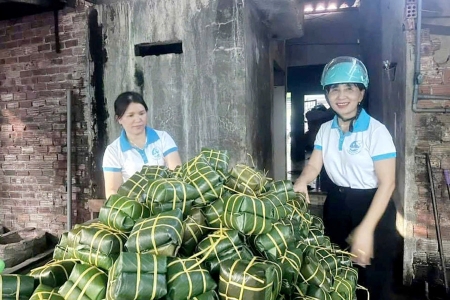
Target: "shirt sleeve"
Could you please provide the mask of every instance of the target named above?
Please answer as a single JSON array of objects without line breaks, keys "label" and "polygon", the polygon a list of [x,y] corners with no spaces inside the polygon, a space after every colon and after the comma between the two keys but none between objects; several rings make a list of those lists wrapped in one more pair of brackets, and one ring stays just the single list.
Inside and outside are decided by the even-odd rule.
[{"label": "shirt sleeve", "polygon": [[385,159],[394,158],[396,157],[396,149],[391,135],[385,126],[383,125],[373,131],[371,138],[370,147],[369,151],[373,161],[377,161]]},{"label": "shirt sleeve", "polygon": [[322,150],[323,142],[322,144],[323,136],[323,128],[324,128],[323,124],[322,124],[316,136],[314,144],[314,149],[318,150]]},{"label": "shirt sleeve", "polygon": [[163,153],[164,157],[165,157],[171,153],[178,151],[178,148],[176,144],[172,138],[167,132],[163,132],[162,137]]},{"label": "shirt sleeve", "polygon": [[102,166],[104,172],[121,172],[122,170],[122,165],[121,165],[119,160],[119,156],[117,152],[112,146],[108,146],[105,151],[103,158],[103,162]]}]

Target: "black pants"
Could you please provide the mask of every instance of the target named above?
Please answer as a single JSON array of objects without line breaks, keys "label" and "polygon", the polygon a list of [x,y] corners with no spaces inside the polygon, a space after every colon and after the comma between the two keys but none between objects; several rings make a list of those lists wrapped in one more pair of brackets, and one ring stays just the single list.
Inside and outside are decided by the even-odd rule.
[{"label": "black pants", "polygon": [[[380,220],[376,228],[374,235],[374,258],[369,266],[363,268],[358,266],[359,276],[358,283],[368,289],[370,293],[370,300],[389,300],[393,274],[393,265],[396,249],[396,211],[394,203],[391,200],[383,216]],[[365,190],[340,187],[334,185],[329,191],[324,206],[323,219],[325,227],[325,234],[329,236],[331,241],[337,244],[343,249],[350,249],[346,241],[349,235],[361,222],[368,210],[377,189],[371,189]],[[358,300],[366,299],[367,292],[358,291],[357,296]]]}]

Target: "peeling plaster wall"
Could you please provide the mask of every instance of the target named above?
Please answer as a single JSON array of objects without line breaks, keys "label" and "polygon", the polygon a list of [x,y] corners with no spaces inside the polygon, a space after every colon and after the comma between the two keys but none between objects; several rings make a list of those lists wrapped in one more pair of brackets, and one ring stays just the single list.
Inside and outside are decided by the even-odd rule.
[{"label": "peeling plaster wall", "polygon": [[250,153],[255,161],[263,162],[263,166],[266,171],[270,171],[269,176],[273,175],[272,164],[272,149],[267,152],[267,145],[272,145],[271,124],[272,103],[273,93],[273,82],[271,74],[273,67],[270,55],[270,41],[267,35],[267,28],[259,23],[259,17],[257,11],[251,6],[247,5],[245,10],[244,27],[246,67],[246,86],[247,120],[254,120],[254,122],[248,122],[247,131],[247,143],[253,146],[253,153]]},{"label": "peeling plaster wall", "polygon": [[[443,285],[437,239],[432,205],[431,190],[424,154],[429,153],[434,183],[437,208],[440,218],[440,225],[443,249],[447,264],[447,275],[450,276],[450,213],[449,198],[444,177],[442,171],[450,169],[450,115],[446,113],[435,113],[423,112],[421,113],[411,113],[411,122],[408,130],[414,138],[407,140],[410,147],[410,158],[407,166],[411,174],[407,186],[408,212],[407,218],[409,243],[405,245],[405,265],[410,269],[409,276],[418,281],[427,280],[429,283]],[[423,81],[419,86],[419,94],[450,96],[450,21],[447,17],[450,13],[450,3],[445,0],[429,0],[423,2],[423,10],[421,40],[421,66],[420,71],[423,76]],[[407,36],[408,90],[412,91],[414,74],[415,46],[415,19],[409,19]],[[428,100],[419,100],[417,107],[423,109],[449,107],[450,101]],[[412,93],[407,98],[409,105],[412,98]]]},{"label": "peeling plaster wall", "polygon": [[[380,0],[376,1],[362,1],[360,9],[361,26],[361,46],[362,58],[369,72],[370,81],[367,101],[369,114],[386,125],[392,136],[397,149],[396,168],[396,189],[392,197],[396,205],[397,211],[397,229],[404,237],[406,231],[405,214],[411,213],[407,202],[411,201],[409,197],[413,191],[406,191],[407,181],[409,177],[408,166],[411,151],[407,144],[407,123],[411,116],[411,106],[406,93],[406,40],[404,30],[404,13],[405,5],[404,1]],[[397,64],[395,71],[395,79],[388,71],[383,69],[384,60]],[[404,258],[404,277],[410,276],[411,271],[405,262],[409,260]],[[400,258],[404,245],[400,243],[398,249]],[[404,241],[406,246],[409,242],[408,237]]]},{"label": "peeling plaster wall", "polygon": [[[108,144],[119,135],[120,129],[114,118],[113,103],[118,94],[126,90],[141,91],[149,107],[149,125],[157,129],[167,131],[177,143],[184,161],[198,153],[203,146],[219,147],[230,151],[233,162],[249,162],[247,153],[252,155],[256,166],[260,168],[270,167],[272,146],[270,136],[266,130],[270,130],[271,100],[272,87],[270,83],[271,73],[269,57],[269,41],[261,22],[250,4],[241,0],[188,0],[184,1],[164,0],[150,1],[136,0],[96,6],[105,36],[104,46],[107,57],[104,74],[104,92],[108,109],[107,130]],[[158,56],[134,57],[134,44],[181,39],[183,43],[183,55],[172,54]]]}]

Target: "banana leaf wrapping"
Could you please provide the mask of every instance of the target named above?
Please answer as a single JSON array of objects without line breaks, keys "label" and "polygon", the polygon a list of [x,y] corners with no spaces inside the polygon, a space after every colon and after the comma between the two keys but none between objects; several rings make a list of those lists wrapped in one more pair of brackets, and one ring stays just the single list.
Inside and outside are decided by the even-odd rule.
[{"label": "banana leaf wrapping", "polygon": [[309,236],[302,240],[304,241],[303,242],[309,245],[316,246],[324,247],[327,248],[331,248],[331,243],[329,237],[324,235],[322,231],[313,227],[309,230],[308,235]]},{"label": "banana leaf wrapping", "polygon": [[327,273],[320,263],[314,255],[313,253],[309,252],[304,252],[304,256],[302,264],[300,270],[300,277],[299,279],[301,283],[305,283],[309,285],[314,285],[323,288],[325,291],[330,292],[331,286],[331,275]]},{"label": "banana leaf wrapping", "polygon": [[343,253],[339,251],[340,252],[334,252],[337,254],[335,254],[338,261],[338,266],[341,267],[343,266],[348,267],[352,267],[353,265],[353,263],[351,259],[350,255]]},{"label": "banana leaf wrapping", "polygon": [[304,299],[311,300],[305,297],[308,297],[306,296],[308,288],[308,284],[304,283],[300,283],[296,285],[295,285],[291,296],[291,300],[306,300]]},{"label": "banana leaf wrapping", "polygon": [[199,198],[195,202],[196,205],[205,205],[221,197],[223,190],[223,185],[222,178],[213,168],[208,162],[206,158],[201,154],[188,161],[183,167],[184,175],[184,181],[196,188],[199,194]]},{"label": "banana leaf wrapping", "polygon": [[340,267],[338,270],[338,276],[351,281],[355,286],[357,285],[358,277],[358,270],[353,267]]},{"label": "banana leaf wrapping", "polygon": [[150,209],[151,215],[155,215],[164,212],[173,210],[178,208],[186,215],[188,215],[195,199],[198,199],[200,195],[195,187],[179,179],[171,178],[166,178],[164,179],[158,179],[149,183],[146,194],[147,195],[146,202],[147,205]]},{"label": "banana leaf wrapping", "polygon": [[293,220],[295,220],[300,223],[302,222],[306,222],[308,230],[309,230],[310,225],[312,222],[308,213],[307,214],[307,209],[306,202],[304,202],[297,200],[290,200],[286,202],[286,206],[287,206],[290,212],[286,217],[286,219]]},{"label": "banana leaf wrapping", "polygon": [[146,194],[147,187],[149,183],[149,179],[144,175],[140,172],[136,172],[126,181],[120,186],[117,192],[118,195],[130,198],[138,202],[145,202]]},{"label": "banana leaf wrapping", "polygon": [[108,271],[121,252],[123,251],[125,242],[127,238],[125,234],[104,225],[104,228],[82,227],[79,233],[79,243],[75,248],[75,255],[77,259],[81,260],[81,261]]},{"label": "banana leaf wrapping", "polygon": [[146,218],[150,216],[150,209],[143,204],[136,201],[130,198],[113,194],[108,199],[105,204],[101,207],[99,215],[99,221],[104,224],[117,230],[125,233],[130,232],[138,219],[142,218]]},{"label": "banana leaf wrapping", "polygon": [[321,287],[314,285],[309,285],[308,288],[305,298],[309,300],[332,300],[330,293],[322,287]]},{"label": "banana leaf wrapping", "polygon": [[177,166],[173,171],[172,169],[171,178],[182,179],[183,177],[183,166],[179,166],[181,165]]},{"label": "banana leaf wrapping", "polygon": [[337,276],[337,273],[339,261],[337,257],[334,252],[330,249],[322,248],[318,248],[315,250],[315,254],[319,261],[322,265],[324,268],[326,272],[330,273],[333,277]]},{"label": "banana leaf wrapping", "polygon": [[316,216],[312,215],[311,218],[311,222],[312,222],[310,227],[313,228],[314,228],[322,232],[323,234],[324,230],[324,224],[322,219]]},{"label": "banana leaf wrapping", "polygon": [[131,232],[125,245],[129,252],[142,253],[150,252],[157,255],[174,256],[177,254],[182,242],[183,230],[183,217],[181,209],[176,209],[171,211],[165,212],[149,218],[138,221]]},{"label": "banana leaf wrapping", "polygon": [[204,265],[214,278],[218,277],[220,270],[220,264],[228,259],[234,260],[239,259],[245,259],[250,260],[254,256],[249,248],[244,243],[244,238],[237,230],[225,229],[221,229],[210,234],[197,245],[197,250],[195,256],[201,256]]},{"label": "banana leaf wrapping", "polygon": [[182,245],[179,251],[180,255],[184,256],[188,256],[192,255],[196,247],[201,240],[207,235],[208,231],[205,227],[206,227],[206,219],[202,213],[201,209],[196,207],[191,210],[191,214],[184,220],[184,232],[182,241]]},{"label": "banana leaf wrapping", "polygon": [[34,277],[36,286],[40,284],[46,286],[53,288],[59,287],[65,283],[68,279],[73,268],[77,262],[76,260],[64,260],[52,262],[40,267],[31,270],[28,275]]},{"label": "banana leaf wrapping", "polygon": [[68,232],[64,232],[61,236],[61,237],[58,243],[55,247],[53,254],[53,259],[56,261],[70,259],[74,259],[75,257],[74,251],[74,247],[68,245]]},{"label": "banana leaf wrapping", "polygon": [[281,268],[275,263],[268,261],[259,261],[255,256],[251,261],[245,260],[226,261],[221,265],[219,287],[219,295],[221,299],[248,299],[269,300],[273,300],[277,299],[280,292],[282,272]]},{"label": "banana leaf wrapping", "polygon": [[152,165],[153,166],[144,165],[141,170],[140,173],[150,180],[154,180],[158,179],[169,178],[171,177],[171,172],[166,166]]},{"label": "banana leaf wrapping", "polygon": [[245,194],[256,197],[261,194],[267,181],[265,175],[258,171],[246,165],[241,164],[237,164],[231,169],[230,174],[225,184],[233,191]]},{"label": "banana leaf wrapping", "polygon": [[107,275],[102,271],[96,267],[85,264],[76,264],[73,269],[69,277],[69,279],[58,291],[59,294],[63,296],[65,300],[103,300],[106,296],[107,282],[108,280]]},{"label": "banana leaf wrapping", "polygon": [[266,185],[267,193],[284,194],[285,194],[285,197],[286,201],[289,200],[296,200],[298,197],[297,193],[294,192],[292,182],[289,180],[276,180],[278,181],[273,181],[269,183]]},{"label": "banana leaf wrapping", "polygon": [[168,263],[167,276],[167,293],[166,300],[182,300],[189,299],[215,289],[217,285],[207,270],[203,268],[199,260],[190,258],[185,259],[179,258],[170,258],[170,262]]},{"label": "banana leaf wrapping", "polygon": [[227,178],[229,173],[229,164],[230,158],[227,150],[218,150],[212,149],[205,147],[201,148],[201,152],[211,166],[212,166],[215,171],[217,171],[222,178]]},{"label": "banana leaf wrapping", "polygon": [[[209,227],[216,228],[220,228],[222,225],[222,218],[225,206],[223,198],[221,197],[203,208],[204,215],[206,219],[206,221]],[[229,197],[228,195],[225,197]]]},{"label": "banana leaf wrapping", "polygon": [[57,293],[57,288],[52,287],[44,285],[45,284],[41,284],[39,285],[38,285],[30,299],[31,300],[64,300],[64,297]]},{"label": "banana leaf wrapping", "polygon": [[334,277],[333,290],[330,295],[332,300],[347,300],[356,299],[356,286],[351,280],[343,278],[339,276]]},{"label": "banana leaf wrapping", "polygon": [[76,248],[79,244],[80,236],[80,232],[82,228],[107,228],[107,226],[99,222],[95,222],[88,225],[84,225],[76,224],[73,229],[67,232],[64,232],[55,248],[53,258],[55,261],[72,259],[76,259]]},{"label": "banana leaf wrapping", "polygon": [[271,218],[274,220],[279,220],[286,217],[287,216],[291,213],[291,209],[290,207],[286,205],[287,200],[289,196],[288,193],[278,193],[272,192],[274,193],[267,193],[262,195],[258,197],[260,200],[265,202],[269,204],[272,208],[271,210],[272,212]]},{"label": "banana leaf wrapping", "polygon": [[283,225],[282,223],[275,223],[270,231],[267,233],[256,236],[253,241],[256,251],[266,258],[272,261],[281,256],[285,253],[287,248],[289,244],[292,244],[296,241],[292,227]]},{"label": "banana leaf wrapping", "polygon": [[209,291],[200,295],[194,297],[188,300],[219,300],[219,298],[215,290],[210,290],[212,291]]},{"label": "banana leaf wrapping", "polygon": [[146,253],[140,253],[122,252],[114,264],[109,273],[108,288],[106,299],[110,300],[121,299],[134,299],[136,300],[159,299],[163,297],[167,294],[166,282],[167,266],[167,257]]},{"label": "banana leaf wrapping", "polygon": [[225,207],[222,219],[223,223],[226,227],[238,230],[247,235],[257,235],[269,232],[271,230],[272,226],[273,207],[268,203],[257,198],[242,194],[234,194],[225,200]]},{"label": "banana leaf wrapping", "polygon": [[303,221],[298,222],[297,220],[293,219],[294,220],[286,219],[282,219],[278,222],[285,226],[289,226],[290,227],[292,232],[293,232],[293,238],[297,241],[301,241],[306,237],[308,236],[309,228],[308,229],[308,224],[307,222],[302,220]]},{"label": "banana leaf wrapping", "polygon": [[281,291],[283,294],[290,295],[294,290],[294,286],[298,283],[299,274],[303,259],[303,253],[302,249],[294,247],[296,245],[289,245],[282,255],[278,257],[274,260],[282,269],[282,276]]},{"label": "banana leaf wrapping", "polygon": [[35,287],[34,283],[34,279],[32,276],[11,274],[0,275],[0,288],[1,294],[0,299],[5,300],[13,299],[16,300],[26,300],[30,299],[30,298],[33,293]]}]

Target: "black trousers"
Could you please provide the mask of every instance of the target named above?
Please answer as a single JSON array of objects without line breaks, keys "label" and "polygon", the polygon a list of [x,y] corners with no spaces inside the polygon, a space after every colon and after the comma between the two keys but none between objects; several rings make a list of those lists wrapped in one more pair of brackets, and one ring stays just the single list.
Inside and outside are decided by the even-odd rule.
[{"label": "black trousers", "polygon": [[[370,294],[370,300],[389,300],[393,276],[393,263],[395,256],[397,240],[396,225],[396,211],[394,203],[391,200],[383,216],[380,220],[376,228],[374,235],[374,256],[370,265],[363,268],[358,266],[359,276],[358,283],[368,289]],[[368,210],[377,189],[369,189],[365,190],[340,187],[333,185],[329,191],[324,206],[323,219],[325,227],[325,234],[330,237],[331,242],[338,244],[343,249],[349,249],[349,245],[346,241],[349,235],[361,222]],[[363,291],[357,291],[357,300],[367,299],[367,292]]]}]

